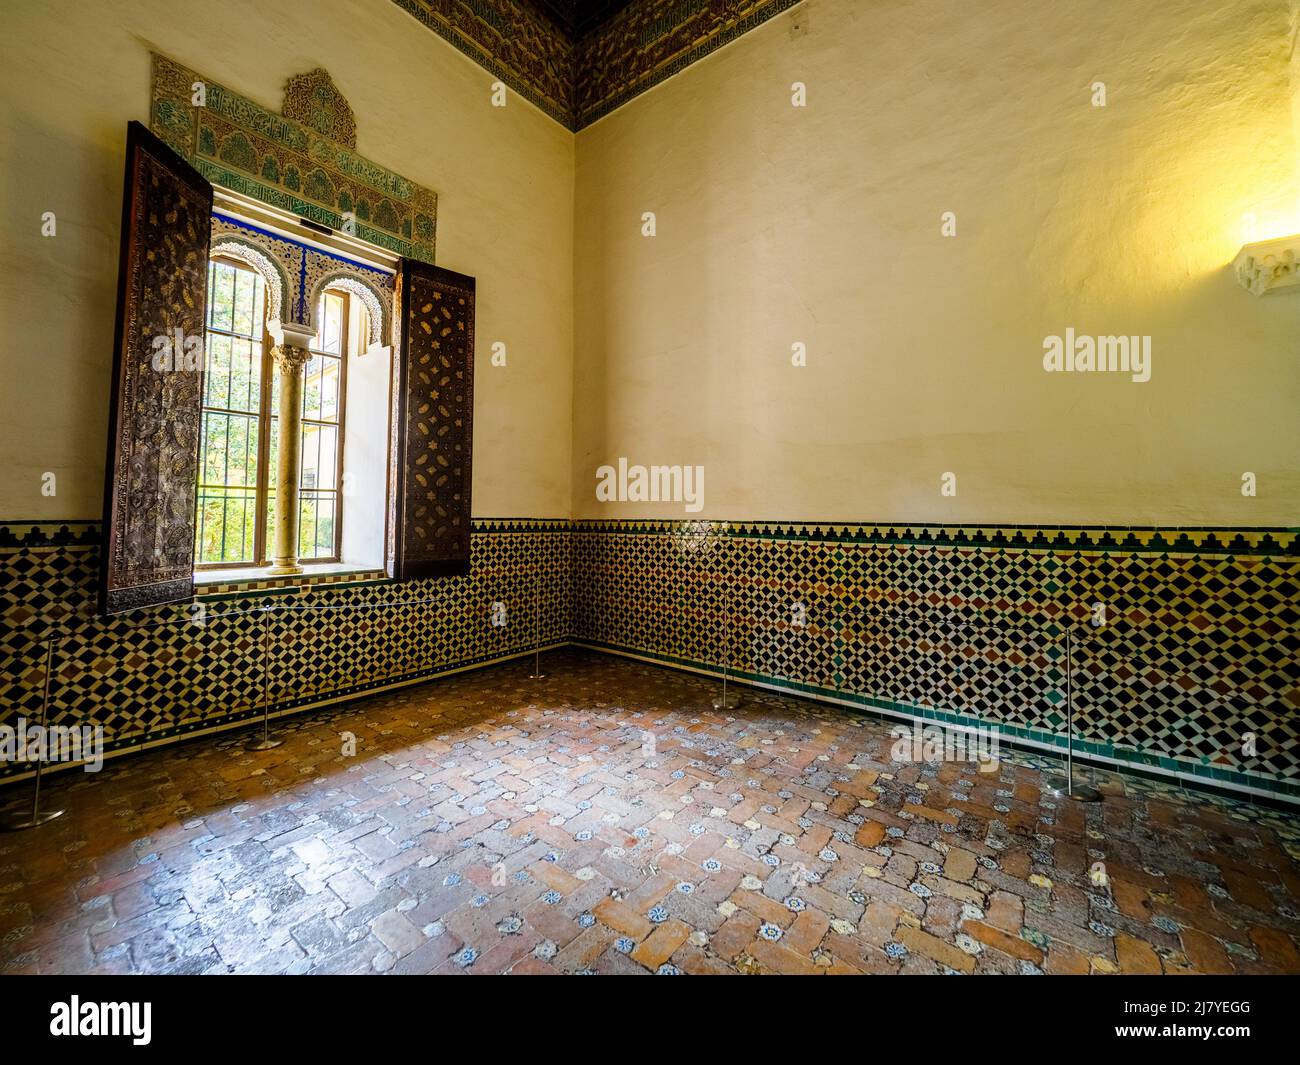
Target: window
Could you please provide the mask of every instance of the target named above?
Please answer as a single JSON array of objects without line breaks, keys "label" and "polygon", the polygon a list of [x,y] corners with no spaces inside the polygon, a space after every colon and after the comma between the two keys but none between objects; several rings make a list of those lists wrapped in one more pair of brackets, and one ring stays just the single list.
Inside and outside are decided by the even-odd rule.
[{"label": "window", "polygon": [[[299,218],[225,194],[140,122],[128,124],[119,282],[109,415],[110,427],[97,608],[104,617],[189,599],[198,584],[219,584],[241,566],[253,577],[275,555],[275,573],[296,576],[300,562],[338,558],[331,571],[384,569],[397,581],[466,575],[470,570],[475,281],[469,276],[305,227]],[[272,465],[275,424],[302,426],[307,461],[282,477]],[[274,495],[302,497],[303,544],[274,543]],[[272,364],[268,319],[282,318],[295,376]],[[161,341],[180,336],[185,356],[202,337],[204,359],[170,359],[163,376]],[[276,378],[307,394],[300,408],[275,410]],[[310,294],[313,327],[301,327],[304,294]],[[315,355],[310,389],[305,368]]]},{"label": "window", "polygon": [[218,259],[210,264],[198,473],[195,565],[258,565],[265,557],[265,523],[258,520],[267,482],[265,434],[269,354],[265,333],[265,285],[259,273],[233,261]]},{"label": "window", "polygon": [[[218,257],[210,265],[196,522],[196,568],[261,566],[267,563],[269,530],[274,527],[276,462],[278,447],[279,379],[265,325],[265,282],[257,272],[243,263]],[[331,562],[340,560],[342,470],[346,364],[368,330],[363,303],[342,289],[326,289],[317,305],[318,330],[304,374],[300,482],[299,560],[303,562]]]}]

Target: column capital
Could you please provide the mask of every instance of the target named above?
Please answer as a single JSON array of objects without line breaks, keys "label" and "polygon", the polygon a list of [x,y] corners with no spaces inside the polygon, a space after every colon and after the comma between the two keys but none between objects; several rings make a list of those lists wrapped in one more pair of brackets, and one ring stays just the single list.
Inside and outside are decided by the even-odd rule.
[{"label": "column capital", "polygon": [[310,361],[311,352],[305,347],[285,343],[272,346],[272,356],[280,370],[287,373],[295,373],[301,370]]}]

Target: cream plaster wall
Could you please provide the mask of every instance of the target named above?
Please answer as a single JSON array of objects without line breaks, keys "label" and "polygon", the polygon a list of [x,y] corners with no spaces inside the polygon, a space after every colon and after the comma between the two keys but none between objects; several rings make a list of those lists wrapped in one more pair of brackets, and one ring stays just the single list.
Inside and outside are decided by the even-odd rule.
[{"label": "cream plaster wall", "polygon": [[[388,3],[322,0],[309,8],[283,0],[133,0],[96,4],[49,0],[9,8],[0,74],[0,323],[0,517],[92,518],[100,511],[125,121],[147,118],[150,47],[276,107],[285,77],[319,64],[329,69],[358,114],[360,152],[440,192],[439,262],[479,278],[474,513],[481,516],[677,516],[680,505],[595,503],[595,468],[604,461],[705,464],[707,517],[831,520],[1300,524],[1300,464],[1293,430],[1300,398],[1300,298],[1253,298],[1235,285],[1226,266],[1242,241],[1300,230],[1294,43],[1296,0],[1186,0],[1136,9],[1131,2],[808,0],[573,137],[523,101],[489,107],[490,76]],[[1153,336],[1153,380],[1043,373],[1042,338],[1066,330]],[[1237,487],[1243,470],[1259,475],[1259,498],[1243,500]],[[489,365],[493,340],[508,344],[508,369]],[[59,236],[40,237],[40,214],[57,212]],[[808,108],[789,106],[794,80],[808,84]],[[957,237],[939,236],[941,212],[957,212]],[[642,211],[657,212],[658,236],[640,236]],[[1106,82],[1108,107],[1090,106],[1089,85]],[[790,344],[807,344],[808,367],[790,367]],[[58,474],[58,496],[40,495],[42,472]],[[940,475],[957,473],[957,497],[940,496]]]},{"label": "cream plaster wall", "polygon": [[[148,120],[151,47],[277,110],[285,78],[318,65],[327,68],[356,111],[360,153],[439,192],[438,263],[476,277],[478,286],[473,511],[478,516],[566,516],[570,510],[573,187],[574,142],[571,134],[513,95],[504,109],[490,107],[491,76],[389,3],[366,0],[207,0],[123,0],[91,3],[31,0],[5,6],[0,81],[0,323],[0,518],[86,519],[100,516],[117,273],[124,138],[128,119]],[[508,367],[490,366],[491,343],[507,342]],[[40,236],[41,214],[56,212],[58,236]],[[41,496],[41,474],[57,473],[57,497]]]},{"label": "cream plaster wall", "polygon": [[[594,469],[605,462],[704,464],[707,517],[759,519],[1300,525],[1300,297],[1254,298],[1236,285],[1227,266],[1243,241],[1300,231],[1291,59],[1293,0],[1045,3],[1040,0],[807,0],[577,135],[574,504],[578,517],[682,516],[680,504],[597,504]],[[1042,339],[1071,327],[1081,334],[1149,334],[1153,339],[1152,380],[1044,373]],[[1240,496],[1242,471],[1258,474],[1259,498]],[[808,108],[791,108],[792,82],[807,83]],[[940,214],[957,212],[957,237],[940,237]],[[1109,106],[1091,107],[1090,84],[1105,81]],[[791,343],[807,344],[808,367],[791,367]],[[657,212],[657,237],[640,235],[642,212]],[[957,473],[957,496],[940,495],[941,474]]]}]

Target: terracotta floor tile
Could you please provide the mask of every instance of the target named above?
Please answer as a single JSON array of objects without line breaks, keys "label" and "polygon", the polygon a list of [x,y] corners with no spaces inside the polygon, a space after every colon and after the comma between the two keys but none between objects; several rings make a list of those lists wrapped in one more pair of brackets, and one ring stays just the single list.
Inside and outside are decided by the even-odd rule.
[{"label": "terracotta floor tile", "polygon": [[[274,722],[282,747],[254,754],[233,733],[110,761],[98,776],[64,773],[47,776],[45,799],[68,813],[29,834],[0,836],[0,972],[642,973],[661,972],[1268,972],[1300,970],[1300,835],[1292,814],[1111,773],[1094,773],[1105,801],[1080,805],[1054,800],[1043,782],[1050,763],[1005,749],[993,774],[972,763],[891,763],[890,722],[746,688],[734,712],[713,711],[714,682],[589,651],[548,654],[543,681],[528,680],[532,662],[508,664]],[[28,801],[22,784],[0,793],[11,808]],[[340,732],[356,736],[356,756],[338,755]]]}]

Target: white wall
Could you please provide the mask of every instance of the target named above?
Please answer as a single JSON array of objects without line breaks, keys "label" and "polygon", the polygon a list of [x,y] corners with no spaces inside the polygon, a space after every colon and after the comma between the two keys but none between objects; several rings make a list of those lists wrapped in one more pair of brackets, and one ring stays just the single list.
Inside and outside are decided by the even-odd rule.
[{"label": "white wall", "polygon": [[[1243,241],[1299,231],[1296,139],[1288,67],[1295,41],[1289,0],[1046,3],[1038,0],[876,2],[807,0],[577,134],[574,506],[578,517],[682,516],[681,505],[596,503],[595,468],[625,455],[633,462],[704,464],[707,517],[760,519],[1296,525],[1300,519],[1300,453],[1294,438],[1300,399],[1300,297],[1255,298],[1236,285],[1228,266]],[[1153,338],[1152,380],[1044,373],[1042,339],[1070,327],[1087,334],[1147,334]],[[1258,498],[1241,497],[1242,472],[1258,474]],[[940,237],[942,212],[957,213],[957,237]],[[808,367],[791,367],[791,343],[807,344]],[[956,497],[940,495],[941,473],[958,474]],[[808,107],[791,107],[793,82],[806,83]],[[1092,107],[1090,85],[1106,82],[1107,107]],[[657,213],[657,237],[640,235],[644,211]]]},{"label": "white wall", "polygon": [[[564,516],[569,513],[571,416],[573,136],[515,96],[504,109],[490,107],[491,76],[392,4],[365,0],[315,0],[310,4],[270,0],[118,0],[112,3],[47,0],[6,5],[0,84],[0,248],[0,322],[0,519],[96,519],[101,511],[126,123],[148,120],[152,48],[278,111],[286,78],[320,65],[327,69],[356,112],[359,152],[439,193],[438,262],[478,279],[473,511],[478,516]],[[508,343],[509,367],[490,367],[491,342]],[[58,217],[58,236],[41,237],[41,215],[50,210]],[[57,474],[57,497],[41,495],[41,475]]]}]

